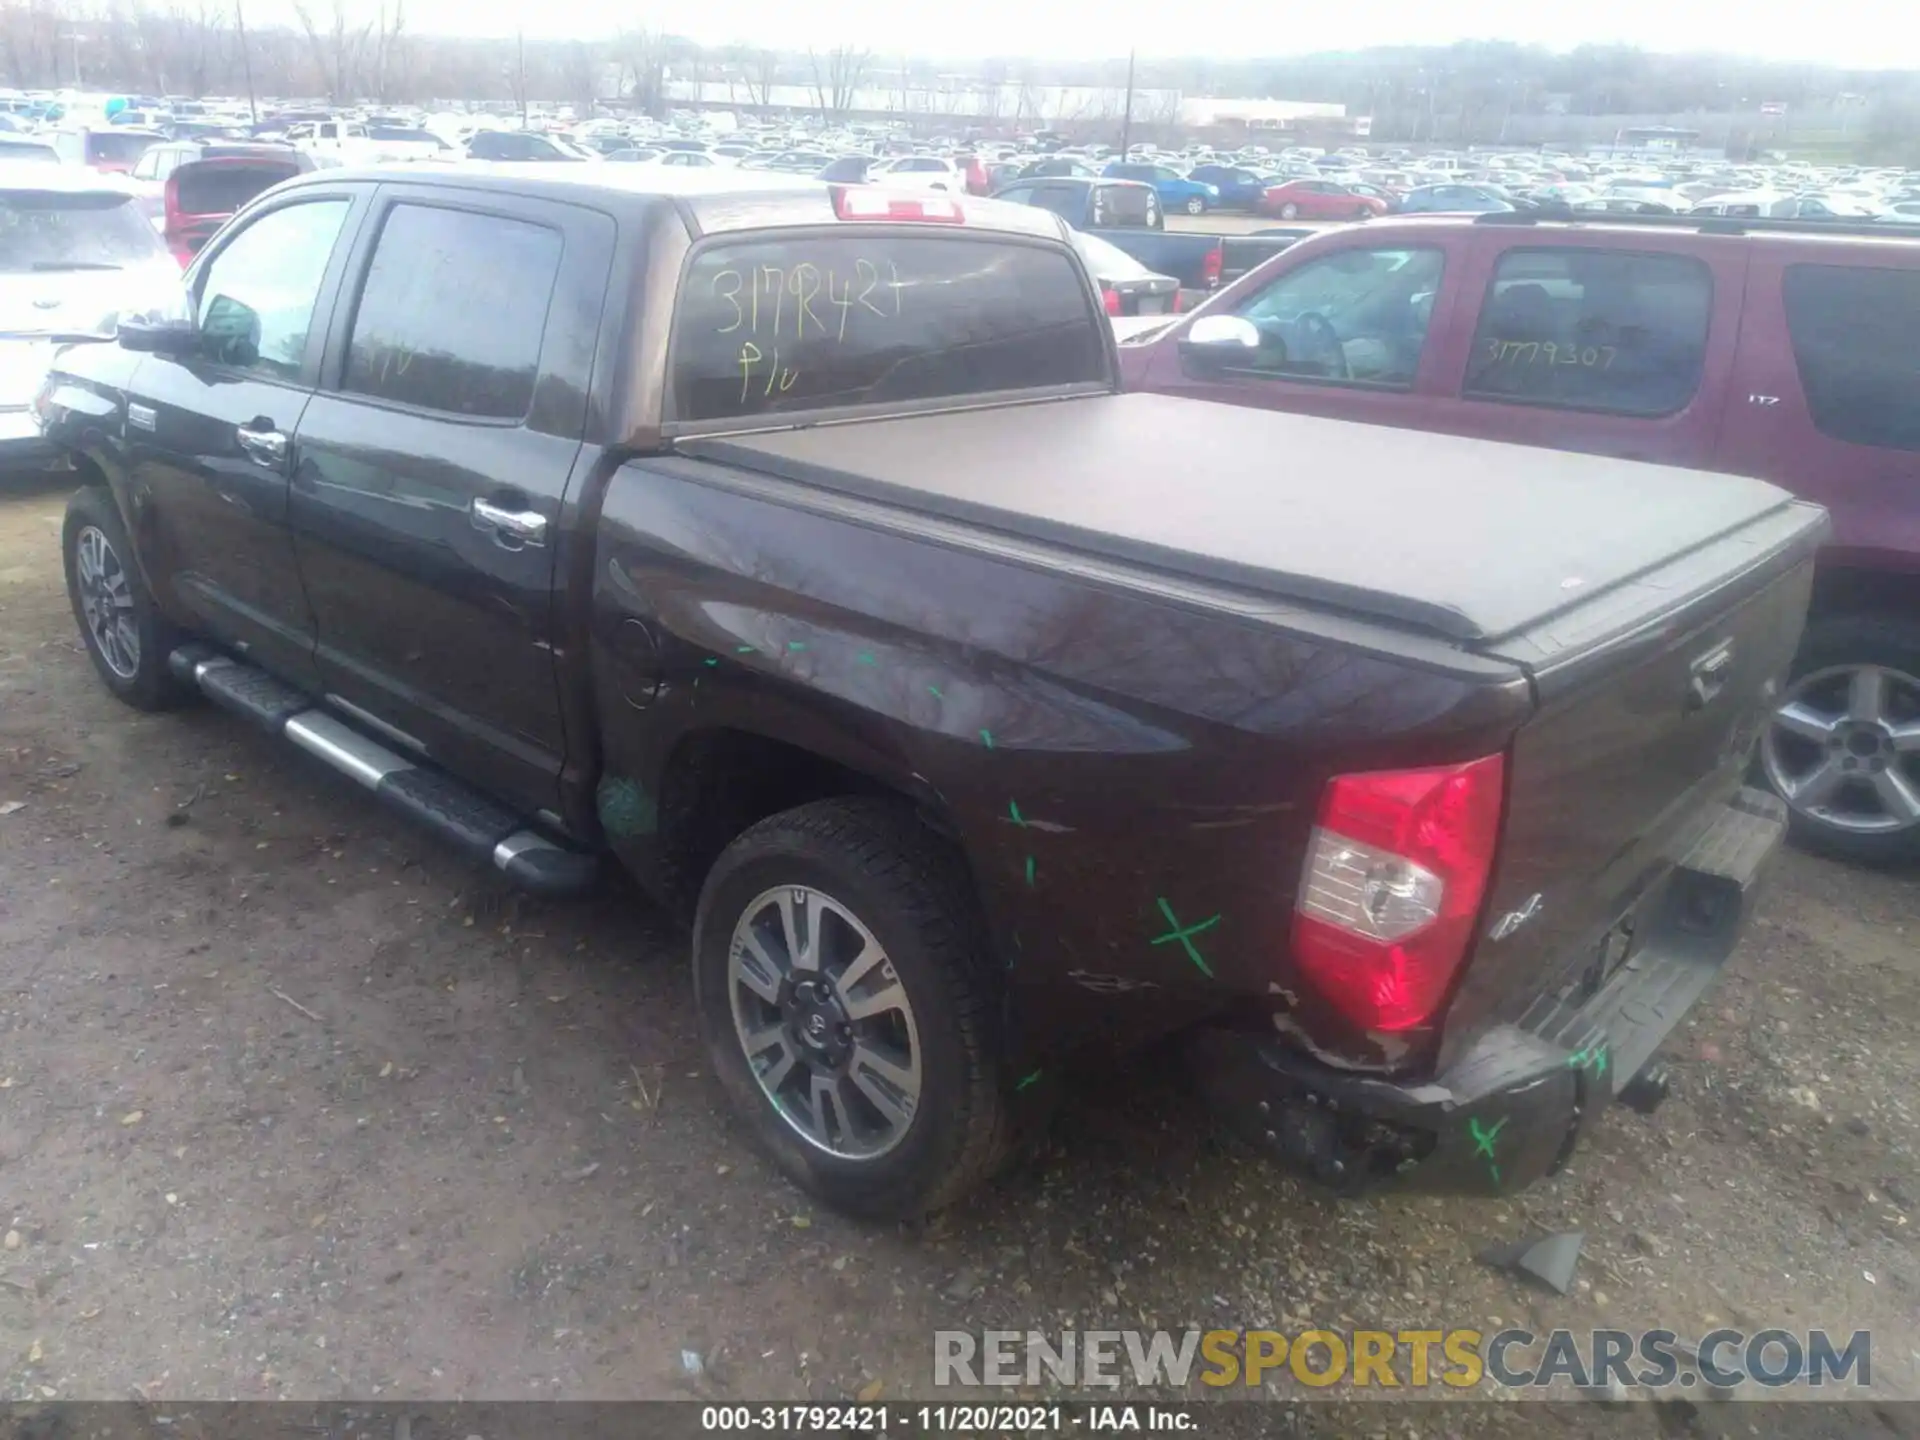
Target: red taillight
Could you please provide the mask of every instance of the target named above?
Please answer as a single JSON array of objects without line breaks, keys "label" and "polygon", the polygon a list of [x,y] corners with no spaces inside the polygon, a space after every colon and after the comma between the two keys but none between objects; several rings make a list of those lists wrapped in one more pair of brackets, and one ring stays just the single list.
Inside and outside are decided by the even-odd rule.
[{"label": "red taillight", "polygon": [[1121,300],[1119,295],[1114,289],[1103,289],[1103,303],[1105,311],[1109,316],[1119,316],[1122,312]]},{"label": "red taillight", "polygon": [[910,221],[959,224],[965,221],[963,208],[955,198],[941,194],[922,195],[904,194],[869,186],[833,187],[833,201],[836,215],[843,220]]},{"label": "red taillight", "polygon": [[1171,313],[1178,314],[1183,313],[1185,291],[1177,289],[1173,295]]},{"label": "red taillight", "polygon": [[1492,868],[1505,787],[1505,758],[1497,755],[1457,766],[1336,776],[1325,788],[1304,871],[1293,924],[1293,955],[1304,976],[1325,1000],[1367,1031],[1402,1031],[1431,1020],[1469,948]]},{"label": "red taillight", "polygon": [[1202,263],[1202,277],[1209,288],[1217,286],[1222,278],[1224,260],[1223,245],[1217,244],[1206,253]]},{"label": "red taillight", "polygon": [[179,204],[178,186],[176,179],[170,176],[163,186],[163,202],[164,218],[163,235],[168,248],[184,269],[191,261],[195,252],[179,232],[182,217]]}]

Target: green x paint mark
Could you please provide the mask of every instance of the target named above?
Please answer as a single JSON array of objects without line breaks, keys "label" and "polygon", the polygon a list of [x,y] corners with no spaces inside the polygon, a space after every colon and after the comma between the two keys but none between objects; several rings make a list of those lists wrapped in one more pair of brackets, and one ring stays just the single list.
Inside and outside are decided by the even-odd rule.
[{"label": "green x paint mark", "polygon": [[1015,1087],[1016,1092],[1023,1091],[1038,1082],[1043,1074],[1043,1070],[1035,1070],[1020,1080]]},{"label": "green x paint mark", "polygon": [[789,652],[799,652],[804,651],[808,648],[805,642],[788,642],[786,647]]},{"label": "green x paint mark", "polygon": [[740,654],[747,654],[756,653],[757,647],[750,645],[738,645],[736,649],[735,653]]},{"label": "green x paint mark", "polygon": [[1011,820],[1017,825],[1024,828],[1029,824],[1024,820],[1016,801],[1009,800],[1009,812]]},{"label": "green x paint mark", "polygon": [[1469,1130],[1475,1146],[1475,1154],[1486,1157],[1491,1177],[1497,1186],[1500,1182],[1500,1172],[1496,1162],[1495,1139],[1511,1118],[1503,1117],[1490,1128],[1483,1127],[1478,1117],[1469,1117]]},{"label": "green x paint mark", "polygon": [[1031,889],[1035,884],[1035,875],[1036,865],[1035,858],[1029,854],[1025,861],[1025,878],[1027,886]]},{"label": "green x paint mark", "polygon": [[856,656],[855,663],[864,666],[877,666],[877,659],[872,653],[863,651]]},{"label": "green x paint mark", "polygon": [[703,660],[703,665],[710,667],[716,667],[720,663],[717,658],[709,657]]},{"label": "green x paint mark", "polygon": [[929,684],[926,688],[931,695],[938,699],[944,699],[941,691],[937,686]]},{"label": "green x paint mark", "polygon": [[991,751],[994,747],[994,741],[989,729],[982,728],[979,733],[985,747]]},{"label": "green x paint mark", "polygon": [[1567,1062],[1568,1068],[1590,1071],[1596,1079],[1605,1077],[1608,1066],[1608,1048],[1605,1041],[1599,1041],[1569,1055]]},{"label": "green x paint mark", "polygon": [[1171,928],[1168,933],[1153,939],[1150,943],[1155,946],[1178,941],[1190,960],[1209,978],[1214,978],[1214,973],[1190,938],[1217,925],[1223,916],[1216,914],[1205,920],[1183,928],[1166,898],[1157,898],[1158,907]]}]

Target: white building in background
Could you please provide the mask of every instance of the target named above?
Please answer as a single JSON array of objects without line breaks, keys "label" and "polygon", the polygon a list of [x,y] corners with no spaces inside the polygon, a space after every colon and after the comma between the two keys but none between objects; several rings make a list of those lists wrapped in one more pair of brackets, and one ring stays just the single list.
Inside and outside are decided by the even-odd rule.
[{"label": "white building in background", "polygon": [[[914,75],[895,73],[864,78],[837,111],[845,117],[910,121],[949,120],[958,125],[984,125],[1031,129],[1095,124],[1117,126],[1128,109],[1124,86],[1041,85],[1017,81],[995,82],[968,75]],[[1136,127],[1175,126],[1190,130],[1270,134],[1308,131],[1327,136],[1366,137],[1372,117],[1349,117],[1344,104],[1253,99],[1188,98],[1173,88],[1136,87],[1132,93],[1131,120]],[[831,97],[810,83],[761,84],[749,76],[737,75],[701,81],[668,77],[664,97],[672,106],[734,111],[817,112],[828,107]]]},{"label": "white building in background", "polygon": [[1341,122],[1347,118],[1344,104],[1330,103],[1200,97],[1180,100],[1177,107],[1177,124],[1194,128],[1209,128],[1223,126],[1243,126],[1251,130],[1296,128],[1303,122]]},{"label": "white building in background", "polygon": [[[963,76],[942,76],[924,80],[900,78],[889,83],[865,82],[853,91],[844,114],[896,118],[951,118],[956,121],[997,121],[1030,128],[1120,119],[1126,107],[1125,87],[1059,86],[1006,82],[997,84]],[[670,79],[665,88],[669,104],[710,108],[816,111],[822,107],[822,97],[812,84],[775,84],[765,88],[743,77],[704,82]],[[1171,89],[1136,88],[1133,93],[1132,118],[1142,124],[1171,123],[1177,118],[1181,93]]]}]

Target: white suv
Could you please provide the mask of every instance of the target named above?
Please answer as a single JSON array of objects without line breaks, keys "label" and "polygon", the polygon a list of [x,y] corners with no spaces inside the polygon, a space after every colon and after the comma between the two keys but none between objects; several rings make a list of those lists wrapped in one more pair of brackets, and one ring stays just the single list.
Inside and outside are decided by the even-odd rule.
[{"label": "white suv", "polygon": [[967,189],[965,173],[954,160],[929,156],[907,156],[884,162],[869,169],[867,178],[870,183],[907,188],[916,188],[965,194]]}]

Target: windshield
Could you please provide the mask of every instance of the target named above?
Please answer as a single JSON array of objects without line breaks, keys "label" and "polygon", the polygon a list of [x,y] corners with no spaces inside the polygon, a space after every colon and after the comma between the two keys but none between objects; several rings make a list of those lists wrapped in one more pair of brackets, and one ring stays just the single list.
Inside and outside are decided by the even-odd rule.
[{"label": "windshield", "polygon": [[11,192],[0,194],[0,274],[69,269],[118,268],[139,264],[166,253],[157,233],[133,203],[133,196],[109,193]]},{"label": "windshield", "polygon": [[405,127],[376,125],[368,127],[369,138],[380,141],[400,141],[430,144],[440,148],[449,148],[428,130]]}]

